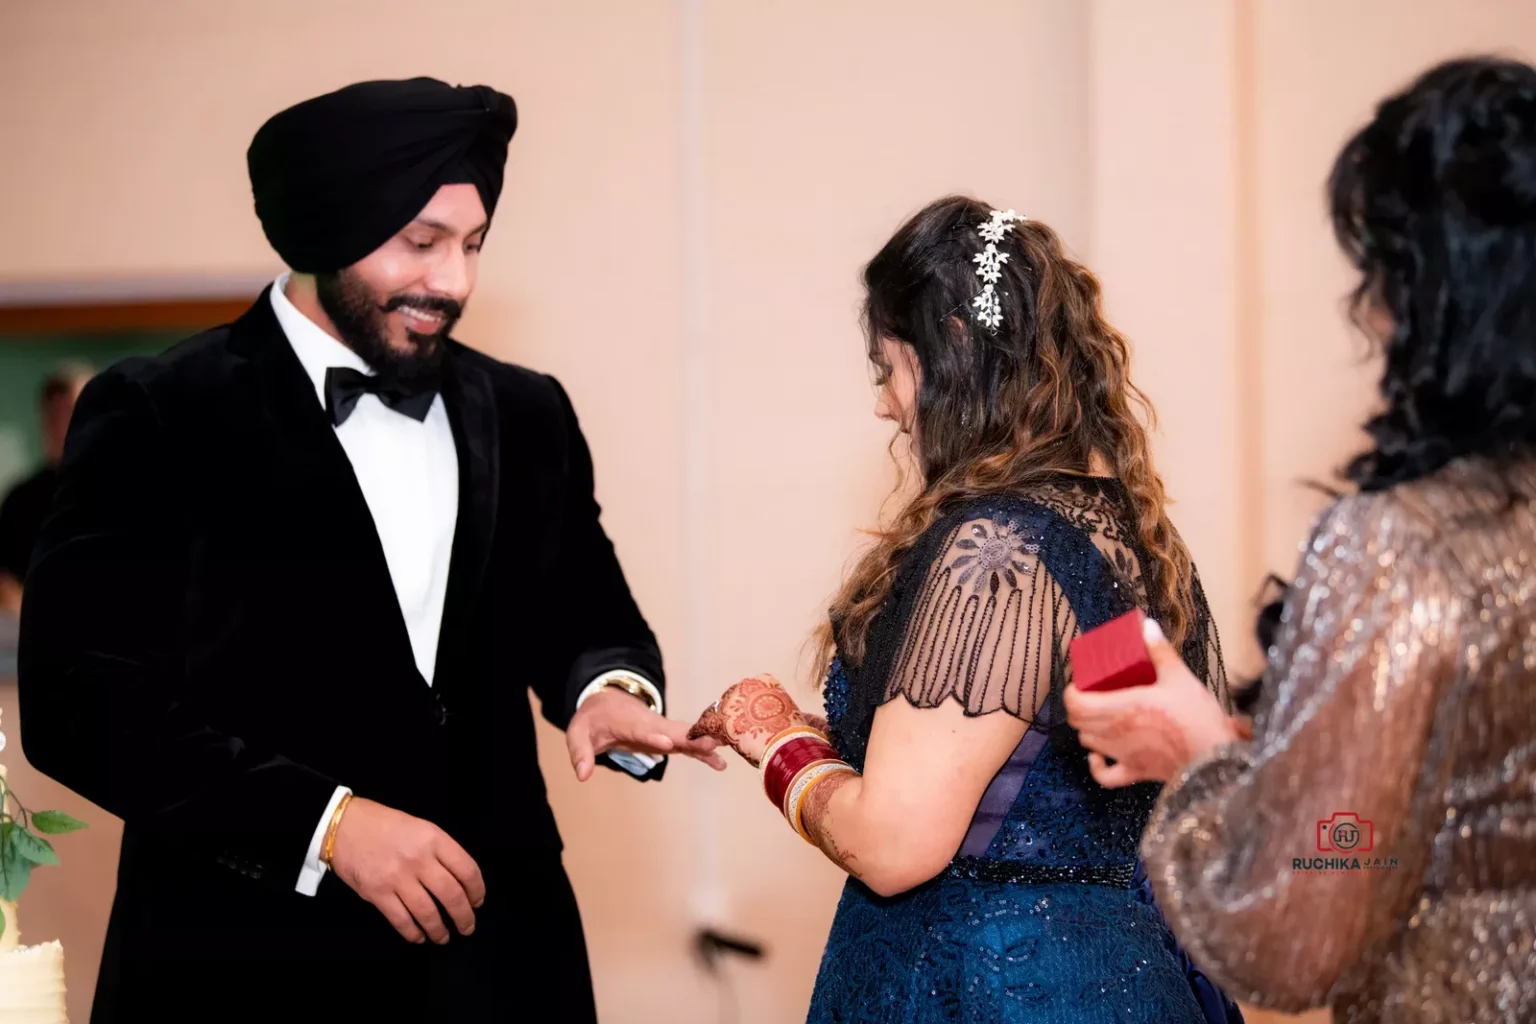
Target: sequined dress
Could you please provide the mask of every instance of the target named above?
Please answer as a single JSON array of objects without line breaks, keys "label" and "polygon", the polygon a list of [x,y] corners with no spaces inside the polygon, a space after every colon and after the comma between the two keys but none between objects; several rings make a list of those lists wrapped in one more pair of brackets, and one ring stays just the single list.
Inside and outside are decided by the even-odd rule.
[{"label": "sequined dress", "polygon": [[[1206,1024],[1198,986],[1138,871],[1138,841],[1159,793],[1156,783],[1108,791],[1095,783],[1060,701],[1069,676],[1068,645],[1074,636],[1134,607],[1150,608],[1133,508],[1125,489],[1113,480],[1059,475],[1020,494],[974,499],[939,519],[904,558],[890,596],[872,625],[862,666],[834,661],[825,692],[830,733],[842,756],[861,770],[874,714],[883,703],[899,697],[922,709],[957,699],[969,715],[1009,713],[1030,723],[1022,742],[986,789],[958,854],[940,877],[895,898],[883,898],[851,878],[840,901],[815,987],[809,1024],[925,1024],[929,1022],[1107,1024]],[[1184,648],[1186,659],[1227,699],[1216,633],[1197,585],[1198,614]]]},{"label": "sequined dress", "polygon": [[1290,1011],[1331,1004],[1333,1020],[1350,1024],[1511,1024],[1536,1021],[1536,524],[1536,468],[1524,466],[1505,474],[1468,460],[1410,484],[1341,499],[1319,518],[1287,596],[1255,714],[1253,741],[1220,748],[1166,788],[1144,842],[1147,867],[1162,905],[1193,958],[1244,1002]]}]

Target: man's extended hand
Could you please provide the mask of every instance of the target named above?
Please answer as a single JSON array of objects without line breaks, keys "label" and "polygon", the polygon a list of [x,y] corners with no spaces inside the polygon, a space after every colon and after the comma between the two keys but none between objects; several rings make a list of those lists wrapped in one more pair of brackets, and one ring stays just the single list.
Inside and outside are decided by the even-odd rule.
[{"label": "man's extended hand", "polygon": [[718,743],[710,737],[689,740],[687,724],[673,721],[655,713],[641,699],[615,688],[607,688],[592,695],[583,702],[566,730],[567,747],[577,779],[584,782],[593,774],[596,757],[611,750],[657,755],[680,754],[695,758],[722,772],[727,765],[716,751]]}]

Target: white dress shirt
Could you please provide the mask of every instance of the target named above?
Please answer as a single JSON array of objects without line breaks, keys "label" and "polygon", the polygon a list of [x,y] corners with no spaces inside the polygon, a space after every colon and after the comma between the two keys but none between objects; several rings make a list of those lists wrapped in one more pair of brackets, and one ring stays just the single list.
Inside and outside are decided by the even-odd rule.
[{"label": "white dress shirt", "polygon": [[[376,528],[409,637],[416,666],[427,686],[432,686],[458,510],[459,488],[457,451],[442,395],[436,396],[423,422],[389,409],[375,395],[366,393],[336,432],[367,503]],[[271,301],[277,320],[325,406],[325,372],[332,366],[373,372],[359,355],[302,314],[284,294],[289,275],[283,274],[271,288]],[[327,868],[319,857],[334,808],[351,789],[338,786],[315,830],[295,888],[304,895],[314,895]],[[632,774],[643,775],[660,761],[647,755],[611,752],[613,759]],[[602,674],[585,689],[577,706],[618,673],[637,678],[661,708],[660,691],[633,672]]]}]

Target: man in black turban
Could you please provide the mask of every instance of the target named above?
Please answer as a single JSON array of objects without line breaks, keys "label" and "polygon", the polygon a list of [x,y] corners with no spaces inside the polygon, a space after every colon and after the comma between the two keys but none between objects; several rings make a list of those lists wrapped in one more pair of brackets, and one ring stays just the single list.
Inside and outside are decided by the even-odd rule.
[{"label": "man in black turban", "polygon": [[273,247],[292,270],[305,273],[333,271],[355,264],[384,244],[427,205],[443,184],[472,183],[489,218],[501,193],[507,148],[518,121],[512,98],[485,86],[454,88],[432,79],[363,82],[300,103],[272,117],[258,130],[247,155],[257,214]]},{"label": "man in black turban", "polygon": [[723,766],[710,741],[688,741],[686,725],[663,718],[664,678],[657,642],[633,599],[598,515],[591,458],[567,394],[552,377],[491,360],[449,337],[474,285],[478,255],[498,203],[516,107],[497,90],[416,79],[354,85],[282,111],[258,130],[248,155],[257,216],[289,268],[238,321],[100,373],[80,395],[48,518],[28,574],[19,660],[25,751],[31,763],[125,820],[121,864],[92,1021],[594,1021],[583,933],[538,764],[528,687],[567,738],[575,774],[585,781],[597,764],[656,780],[673,752]]}]

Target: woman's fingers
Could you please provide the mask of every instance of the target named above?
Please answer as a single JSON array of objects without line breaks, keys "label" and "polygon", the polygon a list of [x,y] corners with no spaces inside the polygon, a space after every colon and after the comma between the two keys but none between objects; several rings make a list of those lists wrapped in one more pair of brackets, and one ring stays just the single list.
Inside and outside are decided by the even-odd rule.
[{"label": "woman's fingers", "polygon": [[1090,772],[1096,781],[1105,788],[1120,788],[1139,781],[1124,762],[1110,766],[1101,754],[1094,752],[1088,755]]},{"label": "woman's fingers", "polygon": [[725,719],[716,707],[711,707],[704,712],[687,734],[686,739],[695,740],[705,737],[712,738],[722,745],[729,745],[729,736],[727,735]]},{"label": "woman's fingers", "polygon": [[1144,701],[1144,697],[1132,688],[1100,693],[1080,690],[1070,685],[1064,690],[1063,700],[1070,724],[1079,731],[1103,731],[1104,726],[1136,711]]}]

